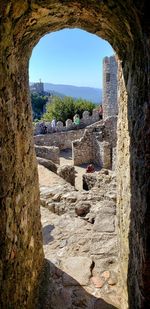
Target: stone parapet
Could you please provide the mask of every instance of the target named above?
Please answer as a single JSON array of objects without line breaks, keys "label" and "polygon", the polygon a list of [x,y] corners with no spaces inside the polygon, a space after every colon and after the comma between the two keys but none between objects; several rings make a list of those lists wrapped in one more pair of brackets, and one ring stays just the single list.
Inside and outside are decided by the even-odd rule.
[{"label": "stone parapet", "polygon": [[[71,119],[67,119],[64,126],[63,121],[58,121],[56,124],[55,131],[58,132],[66,131],[70,130],[74,130],[85,127],[98,121],[99,121],[99,113],[98,109],[93,109],[92,114],[91,116],[88,111],[84,111],[80,120],[80,124],[78,125],[74,124],[72,120]],[[54,130],[51,125],[51,122],[39,122],[35,124],[34,131],[34,135],[45,134],[50,133],[54,133]]]}]

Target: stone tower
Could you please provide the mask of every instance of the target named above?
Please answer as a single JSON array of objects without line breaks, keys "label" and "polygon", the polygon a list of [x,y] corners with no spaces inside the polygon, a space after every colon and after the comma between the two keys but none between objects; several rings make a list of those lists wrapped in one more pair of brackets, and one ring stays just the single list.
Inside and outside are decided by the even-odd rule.
[{"label": "stone tower", "polygon": [[37,82],[30,86],[30,91],[34,93],[35,92],[39,94],[45,93],[44,92],[44,84],[45,83],[41,82],[41,79],[39,82]]},{"label": "stone tower", "polygon": [[103,118],[105,119],[110,116],[114,116],[118,113],[117,98],[117,76],[118,64],[115,56],[110,56],[112,57],[105,57],[103,60]]}]

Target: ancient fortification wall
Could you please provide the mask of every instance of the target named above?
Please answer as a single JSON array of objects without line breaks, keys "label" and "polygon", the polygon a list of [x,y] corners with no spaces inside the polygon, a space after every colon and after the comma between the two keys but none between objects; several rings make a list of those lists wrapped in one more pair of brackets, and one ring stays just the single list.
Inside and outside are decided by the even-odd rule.
[{"label": "ancient fortification wall", "polygon": [[117,138],[117,117],[108,117],[105,122],[102,120],[86,128],[83,136],[79,140],[73,141],[72,145],[72,149],[73,159],[74,165],[79,165],[85,163],[94,163],[104,168],[109,168],[107,169],[115,168],[115,162],[112,160],[116,157],[112,156],[113,150],[116,146]]},{"label": "ancient fortification wall", "polygon": [[103,60],[103,98],[102,102],[103,106],[103,115],[104,119],[111,116],[116,116],[118,113],[118,104],[117,99],[118,85],[117,76],[118,64],[115,56],[110,56],[112,57],[105,57]]},{"label": "ancient fortification wall", "polygon": [[81,129],[77,130],[61,132],[58,132],[49,134],[39,135],[34,136],[34,141],[36,145],[43,146],[54,146],[59,147],[60,151],[61,150],[69,148],[71,149],[72,147],[72,141],[79,139],[83,136],[84,132],[84,129]]},{"label": "ancient fortification wall", "polygon": [[93,160],[93,149],[92,132],[94,130],[90,129],[85,129],[84,135],[80,139],[76,140],[73,141],[72,146],[72,152],[73,164],[75,165],[79,165],[85,163],[92,162]]},{"label": "ancient fortification wall", "polygon": [[[43,257],[39,203],[39,194],[37,168],[32,136],[32,127],[31,106],[28,88],[28,69],[29,59],[33,48],[44,34],[66,28],[81,28],[99,36],[108,41],[119,56],[121,69],[119,91],[119,111],[117,155],[118,232],[120,247],[120,272],[123,290],[121,303],[122,309],[148,308],[150,303],[150,219],[149,194],[150,172],[149,168],[150,148],[149,126],[150,120],[149,66],[150,60],[150,25],[148,1],[79,1],[61,1],[57,0],[51,1],[1,1],[0,12],[1,19],[0,28],[1,37],[0,44],[0,139],[1,143],[0,164],[0,200],[1,204],[0,227],[1,242],[0,263],[0,296],[1,308],[13,308],[17,309],[24,308],[37,308],[35,293],[39,285],[39,278],[42,271]],[[99,238],[97,238],[92,250],[97,250]]]},{"label": "ancient fortification wall", "polygon": [[115,169],[115,163],[113,160],[114,156],[112,156],[113,150],[116,146],[117,138],[117,117],[109,117],[104,121],[102,120],[91,125],[86,127],[86,129],[78,129],[70,131],[52,133],[50,134],[38,135],[34,136],[36,154],[37,156],[49,159],[56,163],[59,163],[59,150],[70,148],[72,148],[72,153],[73,161],[74,165],[79,165],[84,163],[88,163],[92,162],[102,167],[106,168],[111,169],[113,164],[113,169]]},{"label": "ancient fortification wall", "polygon": [[[78,128],[82,128],[87,126],[98,121],[99,121],[99,111],[96,109],[95,108],[92,112],[92,116],[88,111],[84,111],[81,119],[80,120],[80,125],[75,125],[71,119],[67,119],[64,126],[63,121],[59,121],[57,122],[55,130],[58,132],[72,130],[74,130]],[[35,124],[34,131],[34,135],[37,135],[47,133],[53,133],[53,129],[50,122],[39,122]]]}]

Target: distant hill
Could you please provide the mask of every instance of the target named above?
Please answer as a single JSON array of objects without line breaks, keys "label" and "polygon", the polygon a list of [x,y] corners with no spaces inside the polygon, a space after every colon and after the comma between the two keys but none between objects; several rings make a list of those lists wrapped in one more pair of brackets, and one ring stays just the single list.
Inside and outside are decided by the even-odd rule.
[{"label": "distant hill", "polygon": [[59,85],[48,83],[44,83],[44,90],[50,92],[55,92],[59,94],[61,95],[59,96],[70,96],[76,98],[80,98],[91,101],[98,104],[102,102],[102,89],[95,88],[89,87],[81,87],[69,85]]},{"label": "distant hill", "polygon": [[62,98],[65,96],[65,95],[59,92],[53,91],[55,90],[50,90],[50,91],[45,89],[44,87],[45,92],[49,92],[52,96],[58,96]]}]

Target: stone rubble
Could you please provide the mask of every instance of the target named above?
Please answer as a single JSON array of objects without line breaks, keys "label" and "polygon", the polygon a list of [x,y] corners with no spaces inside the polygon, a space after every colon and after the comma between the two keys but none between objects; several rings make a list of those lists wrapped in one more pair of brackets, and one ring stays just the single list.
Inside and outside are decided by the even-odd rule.
[{"label": "stone rubble", "polygon": [[[47,299],[51,300],[51,309],[59,308],[70,309],[83,308],[94,309],[96,301],[101,298],[106,299],[108,303],[117,306],[113,308],[119,308],[118,284],[118,248],[116,226],[116,181],[114,172],[105,170],[101,170],[97,175],[97,180],[94,187],[87,191],[78,191],[68,183],[51,187],[42,186],[40,189],[41,205],[41,212],[43,229],[44,249],[45,257],[51,270],[50,278],[49,295]],[[58,306],[58,299],[61,293],[61,299]],[[85,288],[83,293],[81,287]]]},{"label": "stone rubble", "polygon": [[57,171],[57,174],[68,182],[73,186],[75,185],[75,175],[76,177],[75,167],[70,165],[62,165],[64,166],[60,166]]}]

